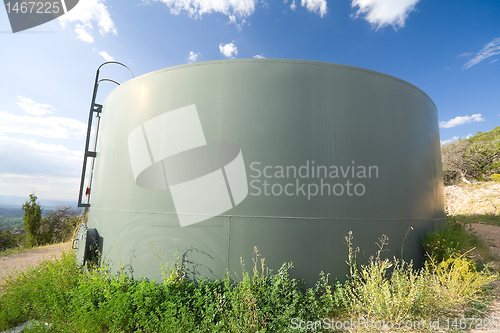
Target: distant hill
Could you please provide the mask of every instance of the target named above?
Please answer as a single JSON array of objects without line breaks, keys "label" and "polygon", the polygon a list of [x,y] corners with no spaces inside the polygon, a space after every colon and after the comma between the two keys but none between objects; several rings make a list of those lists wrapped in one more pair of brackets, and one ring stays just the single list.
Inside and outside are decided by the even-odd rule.
[{"label": "distant hill", "polygon": [[[0,208],[15,208],[20,209],[25,202],[29,200],[29,196],[24,197],[20,196],[14,196],[0,195]],[[77,204],[76,200],[74,201],[63,201],[38,198],[38,201],[43,208],[48,210],[63,206],[71,207],[72,208],[77,209]]]},{"label": "distant hill", "polygon": [[[20,196],[10,196],[0,195],[0,234],[5,230],[12,231],[20,230],[24,229],[24,225],[23,221],[24,213],[22,206],[28,199]],[[39,199],[38,201],[43,209],[42,216],[48,215],[59,207],[64,207],[62,206],[70,207],[79,213],[82,211],[82,208],[77,208],[76,203],[64,201]]]},{"label": "distant hill", "polygon": [[492,174],[500,174],[500,126],[496,126],[493,130],[484,133],[479,132],[471,138],[459,140],[451,144],[445,145],[441,148],[445,185],[455,184],[460,181],[467,182],[474,181],[488,181],[492,179]]}]

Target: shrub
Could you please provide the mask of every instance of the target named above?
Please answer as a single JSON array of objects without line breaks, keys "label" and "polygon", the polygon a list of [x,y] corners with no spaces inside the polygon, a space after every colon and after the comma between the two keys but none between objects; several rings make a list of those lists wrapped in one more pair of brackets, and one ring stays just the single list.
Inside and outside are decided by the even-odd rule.
[{"label": "shrub", "polygon": [[[360,265],[356,260],[356,252],[353,248],[352,241],[352,233],[345,238],[349,248],[349,258],[350,274],[349,279],[342,284],[337,281],[334,296],[334,303],[337,308],[333,316],[339,320],[363,318],[365,322],[377,323],[390,322],[394,324],[410,322],[428,323],[436,318],[449,319],[454,316],[460,316],[471,302],[481,300],[481,288],[498,278],[487,269],[480,272],[476,272],[474,262],[464,256],[452,257],[442,262],[431,261],[432,265],[427,265],[420,270],[416,270],[411,263],[406,263],[398,259],[381,259],[380,254],[387,243],[388,239],[384,236],[378,241],[379,249],[376,256],[371,258],[367,264]],[[366,331],[371,332],[375,330],[372,326],[359,326],[357,331]]]},{"label": "shrub", "polygon": [[446,225],[439,229],[426,235],[422,241],[423,248],[427,255],[427,262],[431,257],[434,262],[439,262],[444,261],[454,256],[459,256],[480,245],[480,241],[475,231],[471,227],[460,221],[454,216],[448,216]]},{"label": "shrub", "polygon": [[359,264],[356,259],[357,252],[352,243],[352,232],[346,238],[349,249],[348,264],[351,272],[345,282],[336,281],[333,286],[328,283],[327,276],[322,275],[314,288],[305,289],[303,281],[290,278],[288,273],[293,267],[293,263],[286,263],[275,273],[267,270],[256,248],[252,272],[245,272],[244,265],[240,282],[236,283],[228,274],[222,281],[188,281],[183,278],[182,270],[173,265],[162,283],[128,278],[122,269],[118,275],[111,275],[106,267],[84,272],[76,268],[75,255],[66,251],[59,260],[45,261],[41,264],[6,280],[0,288],[0,331],[29,320],[38,320],[28,331],[84,332],[310,332],[311,329],[292,328],[292,321],[315,322],[323,318],[346,319],[363,317],[368,320],[400,321],[436,318],[451,313],[460,315],[468,302],[480,300],[481,287],[497,278],[488,269],[478,272],[473,262],[464,255],[450,255],[445,261],[437,262],[431,258],[430,264],[418,271],[412,264],[396,259],[381,259],[380,254],[389,240],[384,236],[378,241],[379,251],[367,264]]},{"label": "shrub", "polygon": [[500,174],[493,174],[489,177],[491,177],[492,181],[499,182],[500,182]]},{"label": "shrub", "polygon": [[22,208],[24,211],[24,227],[26,231],[27,235],[27,246],[35,246],[39,244],[40,240],[40,235],[39,231],[41,219],[42,209],[38,202],[35,193],[29,195],[30,199],[23,204]]}]

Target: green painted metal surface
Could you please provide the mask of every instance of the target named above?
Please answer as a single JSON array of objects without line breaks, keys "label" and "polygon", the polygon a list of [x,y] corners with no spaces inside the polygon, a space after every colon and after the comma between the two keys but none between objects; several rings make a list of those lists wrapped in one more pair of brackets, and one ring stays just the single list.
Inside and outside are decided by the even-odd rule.
[{"label": "green painted metal surface", "polygon": [[413,227],[404,242],[404,257],[419,263],[423,256],[419,238],[445,219],[438,122],[436,106],[424,92],[409,83],[387,75],[359,68],[318,62],[267,59],[263,60],[232,60],[197,63],[164,69],[130,80],[111,92],[104,102],[88,226],[97,228],[102,241],[103,258],[115,272],[121,263],[133,276],[161,280],[161,262],[173,263],[176,253],[189,278],[222,278],[227,271],[241,273],[240,257],[250,269],[254,245],[258,248],[267,266],[275,271],[285,262],[294,261],[291,276],[305,279],[310,287],[316,282],[321,270],[343,280],[347,271],[347,249],[344,238],[351,230],[362,259],[374,254],[377,248],[375,242],[384,234],[389,237],[388,256],[400,256],[402,243],[409,228]]}]

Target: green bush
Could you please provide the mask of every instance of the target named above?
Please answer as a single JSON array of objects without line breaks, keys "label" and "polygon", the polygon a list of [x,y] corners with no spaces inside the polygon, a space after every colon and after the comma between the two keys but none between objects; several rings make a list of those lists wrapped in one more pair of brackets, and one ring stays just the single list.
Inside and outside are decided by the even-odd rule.
[{"label": "green bush", "polygon": [[[371,258],[367,264],[359,264],[356,259],[356,252],[352,243],[352,233],[345,238],[349,248],[349,258],[350,274],[349,279],[342,283],[337,282],[333,295],[334,303],[337,308],[334,315],[338,320],[346,320],[352,318],[363,318],[367,321],[376,322],[388,322],[397,323],[411,321],[423,321],[428,323],[430,319],[456,317],[463,313],[471,302],[480,302],[482,298],[481,291],[484,286],[497,279],[497,276],[486,268],[480,272],[476,271],[474,262],[463,256],[451,257],[443,262],[435,262],[431,259],[430,264],[417,271],[412,265],[396,258],[391,259],[380,259],[380,254],[389,240],[384,235],[379,241],[379,250],[376,256]],[[370,327],[358,327],[358,331],[375,331]]]},{"label": "green bush", "polygon": [[441,152],[443,168],[443,177],[445,185],[452,185],[462,181],[467,182],[474,179],[483,181],[491,175],[500,171],[500,125],[490,131],[485,133],[479,132],[471,138],[459,140],[451,144],[445,145],[441,147]]},{"label": "green bush", "polygon": [[439,229],[426,235],[422,241],[423,248],[427,255],[427,259],[428,261],[431,257],[434,262],[439,262],[444,261],[454,256],[463,254],[467,252],[471,249],[482,245],[477,234],[471,227],[459,220],[454,216],[448,216],[446,225]]},{"label": "green bush", "polygon": [[491,177],[492,181],[499,182],[500,182],[500,174],[493,174],[489,177]]},{"label": "green bush", "polygon": [[[153,281],[129,279],[122,271],[117,277],[102,268],[83,274],[77,269],[73,252],[65,252],[60,260],[48,261],[6,281],[0,296],[0,331],[29,320],[36,320],[49,323],[52,331],[89,332],[127,332],[134,331],[157,332],[188,332],[199,331],[222,332],[254,332],[263,331],[298,332],[289,328],[291,319],[315,320],[331,311],[326,294],[329,289],[324,278],[314,289],[304,290],[300,281],[289,278],[288,274],[291,264],[286,264],[275,274],[267,274],[254,270],[252,274],[244,272],[242,282],[236,283],[227,276],[223,281],[202,280],[197,283],[180,279],[159,284]],[[35,325],[32,329],[39,330],[46,326]]]},{"label": "green bush", "polygon": [[29,195],[30,199],[23,204],[22,208],[24,211],[24,219],[23,217],[24,224],[24,228],[26,231],[27,237],[26,241],[28,246],[37,246],[40,242],[40,231],[39,231],[41,219],[42,211],[43,210],[39,204],[36,196],[34,193]]},{"label": "green bush", "polygon": [[268,271],[256,248],[251,272],[243,271],[238,283],[228,275],[221,281],[202,280],[195,282],[184,280],[182,271],[172,266],[162,283],[128,278],[123,271],[117,275],[112,275],[104,267],[84,273],[77,268],[73,252],[64,252],[60,260],[45,261],[41,264],[6,280],[0,287],[0,330],[4,330],[29,320],[37,322],[27,331],[40,332],[286,332],[310,332],[314,329],[293,329],[291,320],[313,322],[327,318],[338,320],[363,317],[369,320],[397,321],[427,319],[453,314],[458,315],[465,309],[468,302],[481,300],[480,288],[497,278],[489,270],[477,271],[470,260],[464,256],[451,255],[441,263],[431,259],[430,264],[419,270],[415,269],[412,264],[396,259],[381,259],[380,254],[389,240],[384,236],[380,239],[378,253],[365,264],[358,263],[350,232],[346,240],[349,250],[348,262],[350,273],[346,282],[329,284],[327,277],[322,275],[315,287],[306,290],[302,281],[290,278],[288,273],[293,267],[292,263],[286,263],[275,273]]}]

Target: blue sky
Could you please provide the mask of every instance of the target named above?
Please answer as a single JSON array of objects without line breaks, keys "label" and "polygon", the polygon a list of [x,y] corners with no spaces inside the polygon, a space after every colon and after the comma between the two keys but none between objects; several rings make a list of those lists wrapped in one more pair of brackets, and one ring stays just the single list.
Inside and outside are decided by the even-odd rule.
[{"label": "blue sky", "polygon": [[[442,142],[448,142],[492,129],[500,123],[500,1],[359,0],[165,0],[81,0],[74,9],[58,19],[13,35],[5,9],[0,12],[0,195],[27,196],[34,191],[40,198],[76,201],[79,185],[88,112],[96,68],[105,60],[118,60],[129,66],[136,76],[166,67],[193,62],[235,58],[282,58],[321,61],[361,67],[389,74],[410,82],[425,91],[438,107]],[[101,74],[121,82],[128,80],[131,74],[122,68],[105,68]],[[103,84],[97,100],[101,102],[114,85]]]}]

